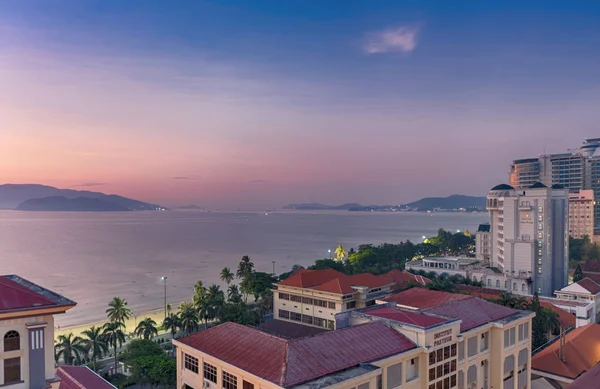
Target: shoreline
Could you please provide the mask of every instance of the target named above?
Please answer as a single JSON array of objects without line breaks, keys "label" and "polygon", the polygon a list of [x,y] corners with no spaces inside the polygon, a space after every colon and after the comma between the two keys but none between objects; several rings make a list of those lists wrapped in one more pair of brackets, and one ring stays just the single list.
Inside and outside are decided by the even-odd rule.
[{"label": "shoreline", "polygon": [[[127,334],[133,333],[137,324],[140,321],[147,318],[153,319],[156,323],[157,327],[162,326],[164,318],[164,308],[160,308],[138,314],[125,321],[125,328],[124,332]],[[59,327],[55,326],[54,331],[54,339],[57,340],[60,335],[66,335],[71,333],[75,336],[82,336],[82,332],[89,329],[93,326],[100,327],[109,321],[108,319],[98,321],[63,327]],[[171,313],[177,313],[177,309],[172,309]]]}]

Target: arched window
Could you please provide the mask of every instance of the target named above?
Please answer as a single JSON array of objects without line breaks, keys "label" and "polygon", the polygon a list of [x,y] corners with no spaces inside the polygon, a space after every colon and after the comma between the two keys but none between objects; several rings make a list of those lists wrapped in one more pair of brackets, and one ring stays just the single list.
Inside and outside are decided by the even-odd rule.
[{"label": "arched window", "polygon": [[8,332],[7,332],[4,337],[4,352],[19,350],[20,348],[20,336],[18,332],[13,330]]},{"label": "arched window", "polygon": [[527,287],[526,284],[522,284],[522,292],[526,292],[527,291]]},{"label": "arched window", "polygon": [[500,288],[500,280],[496,280],[496,287],[499,288]]},{"label": "arched window", "polygon": [[477,282],[477,278],[474,276],[473,275],[472,280],[475,282]]},{"label": "arched window", "polygon": [[487,282],[487,286],[491,286],[491,279],[488,279]]},{"label": "arched window", "polygon": [[517,282],[513,283],[513,290],[515,290],[516,292],[517,288],[517,283],[515,283]]},{"label": "arched window", "polygon": [[505,281],[505,285],[504,288],[507,289],[508,287],[508,281]]}]

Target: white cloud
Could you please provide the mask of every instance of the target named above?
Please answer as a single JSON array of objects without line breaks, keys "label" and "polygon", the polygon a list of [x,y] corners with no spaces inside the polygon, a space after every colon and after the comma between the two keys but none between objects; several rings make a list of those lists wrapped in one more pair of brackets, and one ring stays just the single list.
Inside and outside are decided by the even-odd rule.
[{"label": "white cloud", "polygon": [[415,49],[417,45],[417,39],[418,29],[409,27],[398,27],[368,34],[364,48],[365,52],[369,54],[385,53],[398,51],[403,52],[409,52]]}]

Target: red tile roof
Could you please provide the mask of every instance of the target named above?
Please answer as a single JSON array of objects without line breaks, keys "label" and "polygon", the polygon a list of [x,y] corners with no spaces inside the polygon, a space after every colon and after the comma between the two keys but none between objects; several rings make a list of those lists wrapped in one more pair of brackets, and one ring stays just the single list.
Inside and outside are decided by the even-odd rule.
[{"label": "red tile roof", "polygon": [[600,284],[600,274],[596,273],[591,273],[583,271],[583,277],[588,278],[595,282]]},{"label": "red tile roof", "polygon": [[586,277],[576,283],[577,284],[582,287],[588,291],[592,294],[597,294],[600,290],[600,285],[595,281],[588,277]]},{"label": "red tile roof", "polygon": [[288,340],[262,332],[257,329],[233,323],[226,323],[175,341],[194,348],[211,356],[278,385],[287,387],[310,381],[358,365],[401,353],[416,347],[414,343],[400,333],[381,322],[373,322],[303,338]]},{"label": "red tile roof", "polygon": [[462,320],[461,324],[460,331],[464,332],[488,323],[514,315],[522,311],[520,311],[506,307],[477,298],[472,297],[470,298],[453,301],[434,307],[423,310],[426,312],[453,318],[458,318]]},{"label": "red tile roof", "polygon": [[394,269],[389,272],[380,276],[380,277],[385,279],[389,282],[395,284],[394,290],[395,289],[406,287],[412,282],[421,285],[425,285],[432,282],[427,278],[419,275],[415,275],[405,270],[401,271],[397,269]]},{"label": "red tile roof", "polygon": [[37,309],[44,307],[60,306],[64,305],[69,306],[75,306],[74,302],[17,276],[13,275],[0,276],[0,312],[7,311]]},{"label": "red tile roof", "polygon": [[421,309],[438,306],[452,301],[468,299],[473,297],[461,294],[445,292],[431,290],[423,288],[412,288],[407,290],[388,296],[382,300],[389,302],[395,302],[396,304],[417,309]]},{"label": "red tile roof", "polygon": [[371,288],[381,287],[390,284],[387,279],[367,273],[360,274],[349,276],[332,269],[314,270],[301,269],[293,275],[279,283],[279,285],[289,286],[301,288],[308,288],[321,291],[339,294],[349,294],[357,291],[351,286],[363,286]]},{"label": "red tile roof", "polygon": [[541,299],[540,304],[541,306],[554,312],[558,315],[558,319],[561,323],[561,327],[567,329],[576,326],[576,316],[564,310],[553,305],[549,302],[543,301]]},{"label": "red tile roof", "polygon": [[315,327],[287,321],[272,319],[274,320],[269,320],[259,325],[258,329],[271,334],[289,339],[294,339],[314,335],[328,331],[327,329]]},{"label": "red tile roof", "polygon": [[582,270],[583,272],[600,273],[600,260],[588,260],[583,263]]},{"label": "red tile roof", "polygon": [[59,386],[59,389],[115,389],[115,387],[88,368],[84,366],[59,366],[56,371],[56,375],[61,379]]},{"label": "red tile roof", "polygon": [[589,389],[598,388],[600,381],[600,364],[596,364],[595,366],[578,377],[578,378],[564,389]]},{"label": "red tile roof", "polygon": [[564,347],[564,354],[566,363],[561,360],[559,355],[560,343],[558,341],[550,345],[532,357],[532,368],[538,370],[564,377],[574,379],[600,362],[600,324],[593,323],[588,325],[578,328],[566,334],[566,343]]},{"label": "red tile roof", "polygon": [[364,314],[371,315],[395,321],[411,325],[425,328],[449,321],[450,320],[444,318],[408,311],[386,307],[363,311]]}]

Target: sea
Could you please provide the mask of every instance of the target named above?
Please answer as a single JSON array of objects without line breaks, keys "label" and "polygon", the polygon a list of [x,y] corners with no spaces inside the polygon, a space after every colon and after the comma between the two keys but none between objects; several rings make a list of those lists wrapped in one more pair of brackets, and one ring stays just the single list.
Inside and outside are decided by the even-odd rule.
[{"label": "sea", "polygon": [[200,279],[206,284],[216,283],[224,287],[218,276],[222,267],[229,267],[234,271],[243,255],[250,255],[257,271],[282,273],[291,269],[294,264],[311,265],[315,260],[329,257],[340,243],[347,249],[363,244],[397,243],[406,239],[419,243],[424,236],[434,235],[439,228],[454,231],[467,229],[474,232],[479,224],[489,220],[486,213],[440,213],[366,212],[331,211],[321,212],[217,212],[183,211],[101,213],[74,212],[70,213],[0,211],[0,274],[16,274],[76,301],[78,305],[65,314],[56,316],[56,324],[62,327],[96,322],[105,318],[107,304],[115,295],[125,298],[133,311],[138,314],[163,307],[164,284],[160,277],[167,277],[166,286],[167,301],[174,305],[191,298],[194,284]]}]

